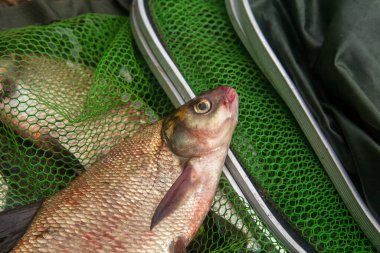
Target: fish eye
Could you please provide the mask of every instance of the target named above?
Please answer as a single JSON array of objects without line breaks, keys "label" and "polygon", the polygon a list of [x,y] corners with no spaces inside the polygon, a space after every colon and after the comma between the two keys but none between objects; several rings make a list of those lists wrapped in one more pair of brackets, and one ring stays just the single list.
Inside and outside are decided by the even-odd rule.
[{"label": "fish eye", "polygon": [[200,114],[204,114],[210,111],[211,107],[211,102],[209,100],[205,99],[201,99],[194,105],[194,109],[196,113]]}]

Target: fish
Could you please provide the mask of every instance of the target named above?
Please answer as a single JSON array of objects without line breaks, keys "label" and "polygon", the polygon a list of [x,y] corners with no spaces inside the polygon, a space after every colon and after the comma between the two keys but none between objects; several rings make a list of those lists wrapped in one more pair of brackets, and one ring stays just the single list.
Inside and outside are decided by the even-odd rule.
[{"label": "fish", "polygon": [[[104,113],[94,114],[88,108],[87,99],[93,88],[97,74],[94,68],[77,62],[51,55],[39,53],[30,53],[26,54],[10,52],[2,52],[0,56],[0,125],[6,132],[10,129],[11,142],[20,140],[19,145],[22,150],[26,146],[34,148],[37,163],[33,163],[30,157],[20,156],[20,164],[15,163],[0,169],[0,211],[16,205],[14,199],[19,197],[20,193],[34,194],[29,186],[19,182],[24,178],[17,176],[13,176],[13,171],[24,171],[17,174],[27,173],[31,178],[37,174],[51,176],[45,188],[54,187],[58,189],[66,185],[72,179],[94,163],[100,157],[104,155],[123,138],[127,138],[143,126],[156,120],[157,116],[145,103],[136,100],[136,96],[126,93],[120,98],[112,98],[120,103]],[[40,160],[49,163],[57,161],[65,166],[56,169],[57,164],[41,164]],[[51,190],[37,189],[45,197]],[[8,146],[3,142],[2,148],[8,152]],[[22,165],[22,161],[30,166]],[[30,196],[23,196],[26,200]]]},{"label": "fish", "polygon": [[[29,157],[25,162],[31,166],[33,170],[23,164],[19,164],[16,157],[15,163],[11,164],[7,161],[0,161],[0,252],[7,252],[14,240],[22,235],[24,228],[34,216],[38,206],[34,203],[21,207],[20,198],[29,199],[36,199],[36,190],[41,198],[45,198],[47,193],[52,192],[48,188],[62,189],[73,178],[90,166],[100,157],[106,154],[120,140],[130,136],[145,124],[155,121],[158,117],[143,101],[134,99],[137,97],[123,92],[122,103],[103,113],[79,119],[83,115],[87,116],[86,103],[96,72],[92,67],[51,55],[36,53],[23,54],[7,52],[3,52],[0,57],[0,128],[6,132],[6,136],[0,136],[4,144],[2,148],[9,152],[9,145],[15,145],[7,142],[16,141],[23,153],[26,147],[35,157]],[[18,174],[27,173],[28,177],[36,177],[37,173],[50,175],[49,182],[36,184],[32,186],[24,183]],[[17,220],[17,225],[14,231],[12,226],[3,226]],[[59,163],[59,169],[54,168]],[[38,187],[35,191],[32,187]],[[54,164],[49,165],[54,160]]]},{"label": "fish", "polygon": [[98,157],[106,154],[121,139],[129,137],[146,124],[154,121],[157,117],[147,105],[136,106],[136,102],[131,99],[102,114],[89,117],[82,117],[88,114],[86,110],[86,100],[90,92],[92,83],[96,74],[91,67],[65,59],[45,54],[24,54],[6,53],[0,59],[0,121],[10,127],[18,135],[35,143],[46,150],[66,150],[73,156],[86,168],[96,161]]},{"label": "fish", "polygon": [[168,117],[151,124],[118,144],[107,154],[97,161],[66,188],[45,200],[25,234],[11,252],[185,252],[186,248],[198,230],[211,206],[238,117],[238,94],[233,88],[223,86],[202,94],[179,108]]}]

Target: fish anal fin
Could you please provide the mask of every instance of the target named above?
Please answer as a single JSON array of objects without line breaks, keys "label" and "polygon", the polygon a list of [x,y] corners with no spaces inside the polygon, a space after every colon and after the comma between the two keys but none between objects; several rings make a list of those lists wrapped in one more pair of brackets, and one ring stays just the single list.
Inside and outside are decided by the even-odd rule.
[{"label": "fish anal fin", "polygon": [[165,195],[157,207],[153,215],[150,228],[151,230],[163,219],[171,214],[177,209],[180,204],[189,194],[199,179],[199,176],[191,165],[187,165],[183,171]]}]

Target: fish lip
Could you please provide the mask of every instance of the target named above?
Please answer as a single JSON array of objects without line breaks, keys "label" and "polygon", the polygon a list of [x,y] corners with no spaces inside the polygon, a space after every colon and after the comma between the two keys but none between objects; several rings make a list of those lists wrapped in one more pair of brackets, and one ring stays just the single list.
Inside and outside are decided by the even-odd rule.
[{"label": "fish lip", "polygon": [[225,94],[225,98],[229,104],[233,103],[233,102],[237,96],[237,93],[235,89],[231,87],[227,86],[221,86],[220,88]]},{"label": "fish lip", "polygon": [[236,121],[237,121],[238,115],[238,94],[234,88],[227,86],[222,86],[218,88],[225,94],[224,97],[223,103],[228,109],[231,114],[231,118],[232,118]]}]

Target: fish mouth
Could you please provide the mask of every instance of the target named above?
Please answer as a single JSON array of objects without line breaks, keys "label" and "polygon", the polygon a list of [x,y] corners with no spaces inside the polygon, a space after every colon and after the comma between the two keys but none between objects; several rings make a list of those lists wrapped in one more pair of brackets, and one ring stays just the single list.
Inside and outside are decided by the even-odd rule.
[{"label": "fish mouth", "polygon": [[230,112],[232,116],[232,118],[236,118],[237,120],[238,112],[238,95],[235,89],[231,87],[226,86],[222,86],[218,88],[224,93],[224,99],[223,104],[227,107]]},{"label": "fish mouth", "polygon": [[225,99],[226,99],[229,104],[230,102],[230,104],[234,102],[234,101],[237,96],[237,94],[234,88],[226,86],[223,86],[219,88],[225,93]]}]

